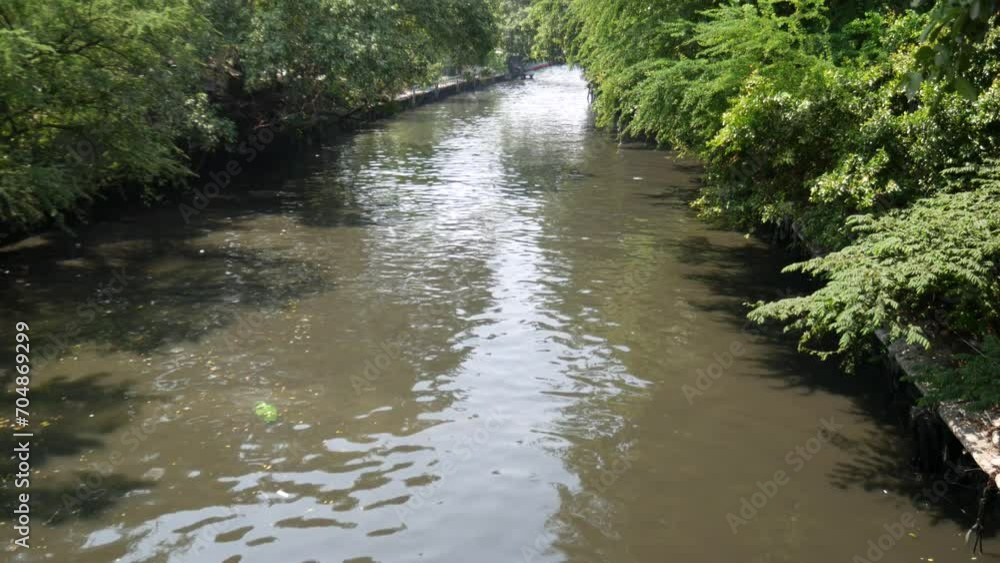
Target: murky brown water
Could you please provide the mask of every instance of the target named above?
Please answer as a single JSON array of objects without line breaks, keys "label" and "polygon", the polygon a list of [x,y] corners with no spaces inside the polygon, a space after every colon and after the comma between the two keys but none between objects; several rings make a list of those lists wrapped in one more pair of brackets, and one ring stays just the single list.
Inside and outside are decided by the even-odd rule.
[{"label": "murky brown water", "polygon": [[[907,469],[907,453],[876,384],[800,358],[791,343],[744,331],[742,302],[779,295],[787,281],[778,276],[780,254],[738,234],[716,231],[697,221],[687,207],[698,169],[663,152],[619,149],[591,127],[584,84],[576,71],[560,68],[539,72],[534,81],[502,85],[419,109],[261,172],[251,169],[211,203],[188,224],[174,208],[92,228],[76,251],[40,237],[3,250],[3,349],[13,348],[12,323],[29,322],[35,360],[32,548],[14,561],[228,562],[379,561],[478,562],[849,562],[912,511],[916,523],[880,561],[968,561],[960,516],[947,501],[923,502]],[[253,413],[258,400],[276,405],[281,421],[268,425]],[[815,439],[826,419],[840,429],[827,443]],[[740,514],[742,498],[759,506]],[[14,411],[9,392],[1,412]]]}]

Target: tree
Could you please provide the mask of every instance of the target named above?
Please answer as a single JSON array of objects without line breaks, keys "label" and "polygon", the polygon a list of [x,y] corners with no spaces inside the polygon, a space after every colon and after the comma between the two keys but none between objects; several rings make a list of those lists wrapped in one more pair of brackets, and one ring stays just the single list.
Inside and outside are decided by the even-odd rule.
[{"label": "tree", "polygon": [[309,127],[325,115],[344,115],[389,100],[409,87],[436,79],[443,65],[481,65],[494,47],[498,32],[489,0],[91,0],[12,0],[0,5],[0,117],[0,222],[8,232],[23,230],[51,221],[59,222],[110,187],[134,188],[152,199],[166,185],[180,185],[191,174],[189,157],[235,139],[237,126],[252,127],[280,118],[293,126]]},{"label": "tree", "polygon": [[0,6],[0,72],[7,78],[0,83],[0,220],[11,232],[53,218],[95,196],[103,186],[142,184],[148,188],[187,175],[179,138],[188,146],[210,146],[229,132],[225,122],[214,116],[201,89],[202,61],[213,38],[209,22],[182,0],[95,0],[86,4],[70,0],[13,0]]},{"label": "tree", "polygon": [[[927,348],[943,335],[969,343],[990,342],[980,350],[996,352],[993,336],[1000,330],[1000,269],[1000,211],[996,161],[984,160],[1000,152],[1000,31],[993,0],[939,0],[927,9],[899,0],[763,0],[748,3],[651,0],[538,0],[532,8],[549,17],[565,13],[571,24],[541,33],[551,44],[561,37],[569,59],[582,65],[597,94],[595,105],[599,124],[694,154],[706,164],[706,180],[694,205],[703,217],[749,231],[769,229],[777,239],[802,244],[819,256],[788,268],[812,275],[820,287],[804,296],[757,304],[749,315],[757,322],[777,321],[800,336],[800,349],[824,357],[840,356],[849,362],[865,355],[877,330]],[[946,397],[967,400],[980,392],[996,357],[951,374]],[[994,377],[990,397],[1000,397],[1000,380]],[[955,166],[968,164],[958,181]]]}]

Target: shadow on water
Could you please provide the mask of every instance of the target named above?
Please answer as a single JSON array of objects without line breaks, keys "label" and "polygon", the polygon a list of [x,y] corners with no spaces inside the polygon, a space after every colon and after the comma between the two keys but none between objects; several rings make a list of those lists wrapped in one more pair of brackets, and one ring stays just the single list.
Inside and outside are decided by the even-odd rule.
[{"label": "shadow on water", "polygon": [[[415,128],[402,147],[385,145],[398,137],[381,137],[377,132],[354,138],[353,142],[301,148],[284,166],[248,169],[218,196],[185,217],[176,205],[92,226],[73,236],[52,232],[0,249],[0,307],[11,322],[0,325],[0,342],[13,342],[14,320],[29,322],[34,373],[42,373],[45,367],[80,351],[102,355],[124,352],[146,358],[182,344],[202,341],[211,333],[234,327],[242,316],[334,290],[334,263],[317,257],[316,249],[289,248],[283,241],[301,242],[301,237],[281,237],[280,227],[310,229],[308,243],[317,244],[323,230],[371,226],[381,204],[365,198],[374,177],[366,176],[370,161],[386,164],[384,156],[417,162],[431,160],[441,143],[421,136],[425,129]],[[113,380],[109,372],[54,377],[31,386],[32,522],[54,525],[75,518],[96,519],[114,508],[120,499],[156,486],[156,481],[126,476],[107,463],[123,447],[110,437],[139,431],[142,404],[154,399],[137,395],[135,388],[149,388],[148,382]],[[6,456],[0,463],[4,515],[13,513],[16,460]],[[51,475],[58,457],[79,457],[82,470]],[[1,370],[0,378],[5,404],[14,404],[13,370]],[[418,167],[407,171],[413,181],[434,181],[432,173]],[[379,384],[400,386],[399,395],[406,396],[413,382],[400,377]],[[0,348],[0,365],[13,366],[14,352],[7,346]],[[0,444],[9,453],[16,445],[10,432],[5,432]],[[401,423],[410,433],[430,422],[410,420]],[[442,365],[458,361],[454,353],[445,358],[420,359]],[[424,399],[419,410],[438,411],[441,405]],[[433,381],[424,396],[440,396]],[[441,278],[453,277],[451,270],[439,273]],[[440,324],[420,332],[426,337]],[[361,399],[377,396],[357,393]]]},{"label": "shadow on water", "polygon": [[655,207],[667,207],[673,209],[682,209],[687,210],[696,198],[696,192],[689,186],[678,186],[671,186],[667,189],[655,194],[643,194],[642,197],[647,200],[649,204]]},{"label": "shadow on water", "polygon": [[[849,398],[853,414],[870,420],[877,428],[861,439],[840,438],[833,443],[848,455],[835,465],[829,476],[830,484],[841,489],[859,488],[867,492],[885,492],[907,498],[912,509],[925,513],[933,524],[949,521],[967,529],[974,524],[981,486],[969,471],[959,482],[945,482],[943,477],[917,475],[912,464],[914,449],[907,432],[912,401],[903,391],[893,391],[889,376],[881,358],[873,358],[850,374],[833,360],[824,362],[797,352],[797,335],[782,333],[779,326],[757,328],[760,341],[769,345],[769,352],[756,360],[761,367],[753,375],[772,378],[776,389],[800,394],[829,393]],[[746,318],[750,303],[760,300],[773,300],[807,293],[814,282],[798,274],[781,274],[782,267],[796,259],[793,255],[760,243],[735,247],[713,243],[711,237],[697,236],[684,239],[677,245],[678,259],[684,263],[704,266],[686,275],[710,288],[713,296],[729,296],[691,304],[701,310],[722,315],[726,322],[746,328],[755,327]],[[986,538],[1000,536],[998,503],[993,503],[993,517],[987,519]],[[947,492],[941,495],[940,482],[947,484]],[[935,493],[929,490],[936,482],[939,488]],[[963,466],[974,467],[968,460]]]},{"label": "shadow on water", "polygon": [[[190,229],[166,234],[130,229],[114,233],[113,249],[97,251],[86,245],[73,258],[61,259],[55,243],[48,241],[45,246],[4,252],[2,258],[13,275],[8,275],[0,305],[19,319],[31,320],[32,358],[52,362],[81,344],[91,343],[106,351],[127,351],[141,354],[184,341],[196,341],[207,333],[236,322],[241,311],[256,310],[269,303],[275,304],[333,289],[321,264],[294,260],[279,254],[237,246],[200,248],[192,241],[206,230],[222,229],[233,231],[244,228],[228,221],[214,220]],[[13,341],[13,325],[0,327],[0,337]],[[12,366],[13,352],[5,349],[0,355],[0,360]]]},{"label": "shadow on water", "polygon": [[[155,482],[124,476],[107,463],[109,459],[124,446],[108,444],[108,436],[129,426],[127,433],[141,431],[135,408],[149,400],[136,394],[137,381],[113,379],[105,372],[35,379],[63,359],[88,348],[102,355],[125,352],[145,357],[184,342],[198,342],[211,332],[232,327],[245,315],[268,308],[281,309],[290,301],[333,290],[328,265],[316,260],[298,259],[284,250],[198,241],[208,233],[227,231],[234,233],[248,229],[220,206],[186,226],[174,208],[144,213],[141,222],[125,221],[97,225],[68,242],[63,234],[41,235],[0,251],[0,308],[6,321],[0,328],[1,342],[14,342],[15,321],[28,322],[32,376],[30,387],[31,497],[33,523],[56,524],[71,518],[98,518],[126,495],[155,486]],[[17,459],[5,455],[0,462],[0,490],[4,491],[0,507],[6,520],[15,508]],[[97,462],[71,474],[46,472],[54,457],[73,457]],[[14,369],[0,371],[3,404],[13,406],[17,398]],[[0,447],[11,453],[16,446],[11,430],[14,420],[4,420]],[[14,366],[15,355],[12,346],[0,347],[0,366]]]},{"label": "shadow on water", "polygon": [[[19,460],[10,455],[0,460],[0,487],[7,491],[0,502],[3,518],[8,518],[19,504],[16,492],[30,491],[32,522],[49,524],[58,523],[73,517],[86,518],[96,517],[114,506],[118,500],[135,491],[152,487],[154,483],[129,478],[114,471],[114,467],[108,463],[90,465],[92,469],[51,479],[44,468],[50,459],[57,456],[84,456],[93,451],[107,448],[106,436],[131,421],[128,410],[128,399],[143,399],[134,394],[131,382],[111,383],[105,381],[110,374],[101,372],[71,379],[60,377],[31,388],[29,414],[32,424],[30,441],[30,488],[15,487],[15,481],[26,477],[18,471]],[[7,452],[14,452],[19,440],[11,431],[5,431],[0,438],[0,447]],[[3,393],[3,404],[13,405],[18,395],[12,388]]]}]

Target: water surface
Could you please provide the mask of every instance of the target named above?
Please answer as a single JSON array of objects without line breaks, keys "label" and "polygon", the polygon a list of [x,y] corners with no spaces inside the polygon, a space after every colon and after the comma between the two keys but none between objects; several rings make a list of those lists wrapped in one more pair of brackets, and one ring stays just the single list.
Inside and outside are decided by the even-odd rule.
[{"label": "water surface", "polygon": [[[784,256],[741,234],[714,230],[695,219],[688,206],[697,183],[698,165],[666,152],[622,149],[593,127],[584,83],[576,70],[557,68],[537,73],[533,81],[504,84],[417,109],[340,140],[245,171],[188,223],[174,207],[87,229],[78,248],[41,236],[2,250],[4,343],[15,320],[29,322],[35,350],[34,548],[14,561],[135,562],[421,561],[436,562],[849,562],[909,511],[917,522],[881,561],[967,560],[962,523],[944,503],[917,500],[920,484],[908,473],[906,448],[874,382],[801,358],[789,341],[745,330],[744,301],[781,296],[789,282],[777,274]],[[253,414],[259,400],[275,405],[281,420],[269,425]],[[817,441],[825,420],[838,431]]]}]

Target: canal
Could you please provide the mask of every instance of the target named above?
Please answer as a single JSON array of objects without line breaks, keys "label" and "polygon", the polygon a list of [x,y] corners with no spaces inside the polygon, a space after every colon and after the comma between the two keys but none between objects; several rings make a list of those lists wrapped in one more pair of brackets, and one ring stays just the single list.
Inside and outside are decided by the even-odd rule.
[{"label": "canal", "polygon": [[4,342],[12,343],[14,321],[29,322],[34,345],[32,549],[19,551],[15,561],[272,563],[279,562],[812,562],[969,560],[960,506],[932,495],[910,470],[906,440],[872,372],[850,377],[799,355],[790,340],[746,326],[744,302],[786,295],[797,283],[777,273],[789,257],[749,237],[709,227],[689,210],[699,178],[698,164],[665,152],[622,148],[592,124],[584,81],[574,69],[550,68],[526,80],[453,96],[292,156],[271,157],[267,168],[247,165],[192,214],[171,206],[86,228],[77,245],[39,236],[0,250]]}]

